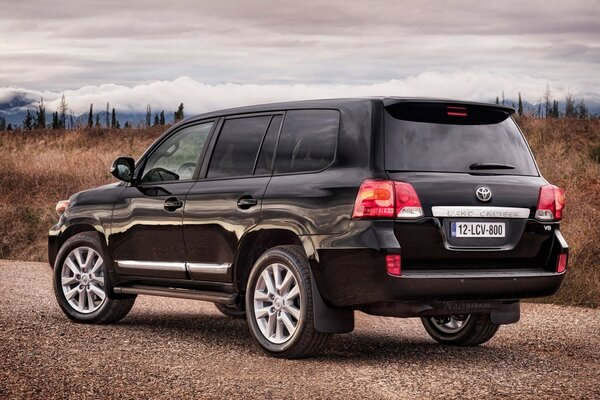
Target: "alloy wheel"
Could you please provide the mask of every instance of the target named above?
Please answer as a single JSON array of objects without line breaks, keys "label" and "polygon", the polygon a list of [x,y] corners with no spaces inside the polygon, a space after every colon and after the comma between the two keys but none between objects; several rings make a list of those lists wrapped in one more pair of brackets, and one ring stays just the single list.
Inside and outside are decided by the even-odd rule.
[{"label": "alloy wheel", "polygon": [[65,259],[62,266],[61,277],[61,285],[64,296],[70,306],[79,313],[88,314],[97,310],[103,305],[106,300],[104,268],[104,263],[102,258],[97,251],[89,247],[77,247],[70,252]]},{"label": "alloy wheel", "polygon": [[298,282],[291,269],[280,263],[274,263],[267,266],[259,276],[254,291],[254,317],[261,332],[268,341],[275,344],[282,344],[289,340],[298,329],[301,313],[302,296]]}]

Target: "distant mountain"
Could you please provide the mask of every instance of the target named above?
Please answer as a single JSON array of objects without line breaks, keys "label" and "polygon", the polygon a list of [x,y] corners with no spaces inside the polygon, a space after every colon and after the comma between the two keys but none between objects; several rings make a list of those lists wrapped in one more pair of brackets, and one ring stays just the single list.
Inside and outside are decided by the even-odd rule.
[{"label": "distant mountain", "polygon": [[[0,100],[0,116],[5,118],[7,124],[12,124],[14,128],[22,125],[28,109],[34,117],[37,110],[39,99],[33,99],[26,93],[15,93],[10,98],[6,99]],[[134,126],[145,123],[146,115],[146,110],[121,112],[117,109],[116,112],[117,119],[122,128],[127,121]],[[88,112],[73,116],[75,125],[86,125],[88,118]],[[55,110],[50,110],[46,107],[46,120],[47,124],[51,124],[52,120],[52,115]],[[105,111],[100,111],[100,122],[102,126],[106,126],[106,115]],[[169,124],[173,122],[173,112],[166,112],[165,117],[166,123]],[[98,111],[94,111],[94,124],[96,117]],[[154,112],[152,115],[152,124],[154,120]],[[109,122],[111,117],[109,114]]]}]

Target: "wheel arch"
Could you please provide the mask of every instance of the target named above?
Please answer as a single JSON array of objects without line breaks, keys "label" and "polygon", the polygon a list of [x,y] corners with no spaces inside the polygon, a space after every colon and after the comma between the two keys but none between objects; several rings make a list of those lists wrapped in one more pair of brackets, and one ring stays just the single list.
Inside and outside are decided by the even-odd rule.
[{"label": "wheel arch", "polygon": [[84,232],[95,232],[99,235],[101,243],[106,244],[106,236],[103,228],[99,221],[92,219],[79,219],[68,222],[53,241],[55,243],[49,243],[49,262],[53,267],[58,253],[63,244],[70,238],[75,235]]},{"label": "wheel arch", "polygon": [[238,293],[243,293],[252,267],[260,255],[270,248],[285,245],[295,245],[302,246],[309,259],[314,259],[317,254],[309,237],[299,235],[297,231],[289,229],[260,227],[257,227],[244,235],[240,241],[234,261],[233,270],[233,279],[234,287]]}]

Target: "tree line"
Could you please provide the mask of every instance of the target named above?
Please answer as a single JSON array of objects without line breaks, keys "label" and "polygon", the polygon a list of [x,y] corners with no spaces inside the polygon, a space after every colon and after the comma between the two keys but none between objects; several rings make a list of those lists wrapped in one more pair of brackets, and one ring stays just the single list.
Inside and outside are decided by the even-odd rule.
[{"label": "tree line", "polygon": [[[578,102],[570,92],[566,94],[564,111],[560,111],[560,101],[553,98],[549,85],[547,84],[543,95],[533,104],[527,104],[524,106],[520,92],[518,92],[518,102],[516,106],[513,100],[511,105],[516,111],[519,116],[527,115],[532,117],[543,118],[574,118],[587,119],[593,117],[582,97]],[[505,98],[503,90],[502,97],[496,96],[495,104],[508,105],[508,101]]]},{"label": "tree line", "polygon": [[[63,94],[56,110],[52,114],[52,120],[48,124],[46,120],[46,108],[42,97],[36,108],[33,112],[28,108],[22,123],[20,126],[14,126],[6,121],[5,116],[0,116],[0,131],[10,131],[18,128],[25,131],[44,129],[61,130],[65,130],[85,128],[89,129],[96,128],[121,129],[121,125],[117,115],[117,111],[113,106],[112,111],[109,103],[106,104],[106,109],[98,113],[94,113],[94,103],[90,104],[89,112],[87,118],[87,123],[84,124],[81,117],[76,117]],[[153,118],[150,104],[148,104],[146,113],[145,124],[138,124],[138,127],[148,127],[153,126],[166,125],[165,112],[164,110],[155,113]],[[178,122],[184,119],[184,106],[181,102],[173,114],[174,123]],[[126,121],[123,127],[126,129],[135,127],[132,121]]]},{"label": "tree line", "polygon": [[[94,114],[94,106],[91,102],[87,119],[87,124],[81,122],[81,118],[75,116],[63,93],[56,111],[52,113],[52,123],[46,123],[46,109],[42,97],[34,110],[27,109],[22,125],[15,127],[6,121],[6,117],[0,116],[0,131],[12,130],[16,128],[27,131],[42,129],[51,129],[56,130],[85,128],[89,129],[98,128],[121,129],[120,121],[117,117],[117,110],[107,102],[106,109]],[[547,84],[542,96],[533,103],[524,103],[520,92],[518,92],[518,102],[510,101],[512,106],[520,117],[524,115],[540,118],[576,118],[585,119],[594,117],[582,97],[578,102],[571,93],[566,94],[563,109],[559,100],[553,98],[549,85]],[[146,109],[145,119],[135,127],[146,127],[166,125],[165,110],[153,113],[149,103]],[[184,105],[181,103],[173,113],[173,119],[175,123],[184,119]],[[505,98],[504,91],[502,91],[501,98],[496,96],[495,104],[509,105],[509,101]],[[133,121],[126,121],[123,128],[128,129],[134,127]]]}]

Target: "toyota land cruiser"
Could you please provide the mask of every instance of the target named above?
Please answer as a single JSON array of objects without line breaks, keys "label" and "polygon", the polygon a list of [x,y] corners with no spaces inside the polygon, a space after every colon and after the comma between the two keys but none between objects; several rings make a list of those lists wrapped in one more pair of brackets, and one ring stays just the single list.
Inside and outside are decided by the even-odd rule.
[{"label": "toyota land cruiser", "polygon": [[172,126],[136,161],[128,157],[118,157],[110,170],[121,182],[81,192],[57,204],[60,220],[49,232],[49,261],[54,269],[54,288],[59,305],[68,317],[79,323],[113,323],[127,316],[138,294],[178,297],[213,302],[224,315],[245,318],[255,342],[269,355],[288,358],[306,357],[321,351],[330,335],[354,330],[354,311],[393,317],[420,317],[428,334],[438,342],[451,345],[478,345],[492,338],[500,325],[519,321],[520,299],[552,295],[559,287],[566,270],[568,247],[558,228],[566,204],[563,191],[543,180],[527,143],[512,117],[514,110],[503,106],[458,101],[388,97],[305,101],[245,107],[203,114]]}]

